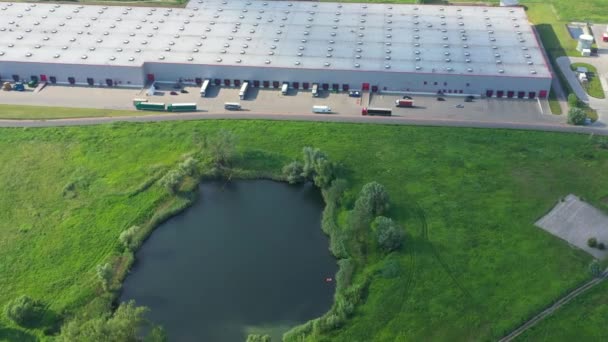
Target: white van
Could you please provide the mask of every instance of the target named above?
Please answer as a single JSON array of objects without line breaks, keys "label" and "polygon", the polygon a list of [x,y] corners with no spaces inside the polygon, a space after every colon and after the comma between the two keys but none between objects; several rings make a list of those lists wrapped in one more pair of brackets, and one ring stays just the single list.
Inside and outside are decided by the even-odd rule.
[{"label": "white van", "polygon": [[319,92],[318,91],[319,85],[317,83],[313,83],[312,88],[312,95],[313,97],[317,97],[319,96]]},{"label": "white van", "polygon": [[241,107],[240,103],[236,103],[228,102],[224,104],[224,108],[228,110],[240,110],[241,108]]},{"label": "white van", "polygon": [[328,106],[316,105],[312,107],[312,112],[315,113],[331,113],[331,108]]},{"label": "white van", "polygon": [[283,95],[287,95],[289,87],[288,83],[283,83],[281,89],[282,96]]}]

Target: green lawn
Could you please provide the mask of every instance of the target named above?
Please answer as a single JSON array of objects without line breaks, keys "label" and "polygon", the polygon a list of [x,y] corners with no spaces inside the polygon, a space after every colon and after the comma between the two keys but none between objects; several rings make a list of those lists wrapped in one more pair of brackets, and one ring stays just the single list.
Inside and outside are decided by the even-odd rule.
[{"label": "green lawn", "polygon": [[[402,269],[396,278],[374,276],[366,303],[358,309],[353,320],[331,338],[336,341],[455,340],[485,340],[496,339],[587,278],[586,266],[592,258],[533,226],[533,222],[551,208],[560,197],[572,192],[606,210],[608,206],[601,200],[608,195],[608,150],[597,149],[593,140],[584,135],[499,130],[266,121],[209,120],[196,122],[126,123],[98,126],[32,129],[0,129],[0,275],[0,307],[17,295],[26,294],[46,301],[53,313],[79,308],[96,296],[95,266],[117,252],[119,231],[146,220],[169,196],[157,185],[137,191],[160,170],[177,162],[206,136],[225,128],[238,134],[242,155],[236,166],[274,173],[298,155],[304,145],[320,147],[348,171],[344,174],[351,186],[346,199],[350,204],[363,184],[374,179],[386,185],[394,203],[389,214],[406,226],[408,233],[405,251],[395,256]],[[40,329],[25,331],[13,326],[3,316],[0,320],[0,340],[19,340],[43,336]],[[382,267],[384,260],[374,253],[365,260],[367,274]]]},{"label": "green lawn", "polygon": [[571,69],[575,70],[579,67],[583,67],[588,69],[587,78],[588,76],[588,83],[583,86],[588,94],[593,97],[602,99],[606,97],[600,81],[598,77],[597,70],[593,65],[585,63],[571,63]]},{"label": "green lawn", "polygon": [[139,111],[117,110],[85,108],[52,107],[13,105],[0,104],[0,119],[50,119],[71,118],[94,117],[136,116],[145,115],[157,115],[162,113],[149,111]]},{"label": "green lawn", "polygon": [[[604,341],[608,340],[608,330],[604,328],[608,325],[608,281],[604,283],[577,298],[568,304],[555,314],[549,317],[522,335],[517,341],[549,341],[553,342],[558,341]],[[605,327],[600,330],[599,327]]]}]

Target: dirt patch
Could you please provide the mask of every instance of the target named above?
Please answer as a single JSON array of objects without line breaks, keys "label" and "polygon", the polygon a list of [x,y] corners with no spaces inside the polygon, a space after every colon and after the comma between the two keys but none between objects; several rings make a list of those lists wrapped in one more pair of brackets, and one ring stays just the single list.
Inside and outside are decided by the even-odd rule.
[{"label": "dirt patch", "polygon": [[577,196],[570,194],[556,205],[551,211],[536,222],[537,226],[581,249],[599,259],[605,259],[608,255],[608,250],[600,250],[596,248],[592,248],[587,245],[588,238],[596,238],[598,242],[608,245],[608,216],[601,211],[587,203],[579,199]]}]

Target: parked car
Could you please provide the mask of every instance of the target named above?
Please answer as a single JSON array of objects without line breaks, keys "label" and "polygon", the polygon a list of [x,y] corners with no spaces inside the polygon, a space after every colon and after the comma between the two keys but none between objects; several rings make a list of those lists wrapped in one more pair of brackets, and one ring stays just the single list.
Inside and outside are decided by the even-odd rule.
[{"label": "parked car", "polygon": [[175,91],[171,91],[170,94],[171,95],[177,95],[179,94]]},{"label": "parked car", "polygon": [[188,94],[189,93],[186,89],[182,89],[181,88],[180,93],[184,94]]},{"label": "parked car", "polygon": [[360,91],[356,90],[352,90],[350,91],[349,92],[349,97],[361,97],[361,95]]},{"label": "parked car", "polygon": [[458,104],[454,107],[459,108],[464,108],[464,105],[462,104]]},{"label": "parked car", "polygon": [[474,97],[470,95],[466,97],[464,101],[467,102],[473,102],[474,98]]},{"label": "parked car", "polygon": [[437,101],[445,101],[445,98],[441,97],[437,97]]},{"label": "parked car", "polygon": [[403,99],[407,99],[411,100],[413,98],[411,96],[405,95],[401,98]]}]

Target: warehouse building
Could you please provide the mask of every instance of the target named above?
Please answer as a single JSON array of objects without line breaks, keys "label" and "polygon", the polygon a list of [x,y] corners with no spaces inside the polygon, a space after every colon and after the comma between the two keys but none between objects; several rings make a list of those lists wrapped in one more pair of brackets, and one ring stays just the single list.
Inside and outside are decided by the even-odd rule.
[{"label": "warehouse building", "polygon": [[200,83],[206,78],[219,85],[239,86],[244,80],[257,87],[279,87],[286,81],[293,88],[307,89],[315,82],[323,88],[336,90],[361,89],[453,94],[471,94],[504,97],[547,97],[552,77],[535,34],[522,8],[502,8],[498,7],[333,3],[275,1],[193,0],[183,9],[137,7],[26,3],[0,3],[0,79],[5,80],[29,80],[33,78],[51,83],[99,86],[121,86],[142,87],[154,82]]}]

